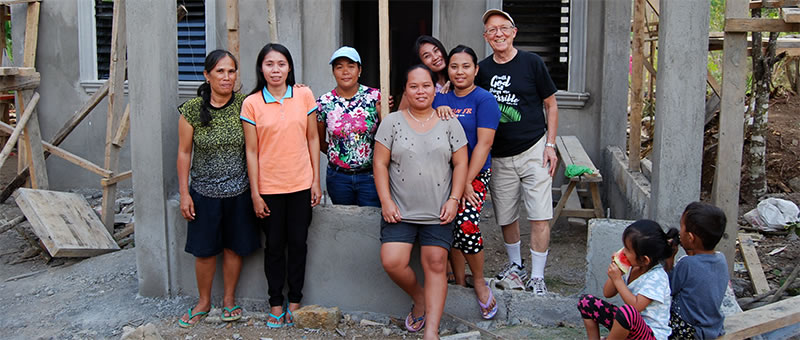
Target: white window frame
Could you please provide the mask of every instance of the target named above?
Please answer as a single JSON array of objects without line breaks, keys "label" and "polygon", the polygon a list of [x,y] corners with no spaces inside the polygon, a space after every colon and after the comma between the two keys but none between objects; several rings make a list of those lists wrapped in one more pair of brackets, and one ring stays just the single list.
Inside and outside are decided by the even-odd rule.
[{"label": "white window frame", "polygon": [[[95,4],[95,0],[77,0],[78,20],[78,36],[80,76],[80,84],[89,95],[94,93],[104,84],[105,80],[98,79],[97,66],[97,48],[96,37]],[[205,28],[206,54],[218,48],[216,38],[216,0],[206,0],[205,11]],[[195,81],[178,81],[179,96],[195,96],[197,87],[203,82]],[[128,90],[126,80],[125,90],[126,94]]]},{"label": "white window frame", "polygon": [[[567,90],[557,90],[556,97],[559,108],[566,108],[579,109],[584,107],[589,98],[589,94],[586,90],[586,38],[588,6],[588,0],[570,0],[569,47],[568,71],[569,69]],[[486,9],[503,8],[503,0],[486,0]],[[493,53],[490,46],[487,42],[485,45],[485,52],[487,56]],[[434,25],[435,29],[438,30],[438,26]],[[437,12],[436,6],[433,12]]]}]

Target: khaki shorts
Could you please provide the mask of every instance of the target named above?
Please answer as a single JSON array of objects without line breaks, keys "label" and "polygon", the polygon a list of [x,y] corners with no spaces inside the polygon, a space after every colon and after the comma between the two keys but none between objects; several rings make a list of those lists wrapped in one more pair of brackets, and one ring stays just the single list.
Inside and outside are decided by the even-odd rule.
[{"label": "khaki shorts", "polygon": [[520,186],[522,189],[528,221],[539,221],[552,219],[553,214],[552,197],[552,178],[549,174],[549,167],[543,167],[543,154],[546,140],[543,136],[537,143],[527,150],[515,156],[503,157],[492,157],[492,179],[490,183],[490,189],[493,202],[492,206],[499,225],[503,226],[511,224],[519,218]]}]

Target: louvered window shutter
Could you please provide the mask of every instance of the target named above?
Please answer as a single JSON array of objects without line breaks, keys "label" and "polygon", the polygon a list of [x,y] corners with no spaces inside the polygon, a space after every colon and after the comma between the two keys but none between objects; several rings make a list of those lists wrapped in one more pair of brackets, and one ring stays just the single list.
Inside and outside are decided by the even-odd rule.
[{"label": "louvered window shutter", "polygon": [[[177,0],[177,5],[184,5],[189,12],[177,25],[178,37],[178,81],[202,81],[205,56],[206,52],[205,21],[205,8],[203,0]],[[105,0],[95,0],[95,15],[97,50],[97,70],[99,79],[108,79],[109,73],[112,20],[113,14],[113,2]]]},{"label": "louvered window shutter", "polygon": [[509,13],[513,18],[518,28],[518,32],[514,42],[515,47],[536,53],[543,59],[557,88],[561,90],[567,90],[569,69],[569,20],[570,0],[503,0],[503,10]]}]

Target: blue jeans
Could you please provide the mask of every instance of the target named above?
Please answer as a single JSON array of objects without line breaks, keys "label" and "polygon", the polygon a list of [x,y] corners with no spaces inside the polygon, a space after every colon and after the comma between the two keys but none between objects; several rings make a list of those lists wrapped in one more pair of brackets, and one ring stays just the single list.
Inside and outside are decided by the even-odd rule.
[{"label": "blue jeans", "polygon": [[344,205],[352,205],[380,207],[380,201],[375,186],[373,174],[370,172],[350,174],[339,172],[328,167],[326,171],[326,180],[327,190],[333,204]]}]

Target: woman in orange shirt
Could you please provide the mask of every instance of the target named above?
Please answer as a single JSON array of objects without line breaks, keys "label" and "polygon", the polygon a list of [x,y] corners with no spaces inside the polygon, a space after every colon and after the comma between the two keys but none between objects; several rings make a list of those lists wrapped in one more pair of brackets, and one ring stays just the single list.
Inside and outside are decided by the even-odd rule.
[{"label": "woman in orange shirt", "polygon": [[[284,45],[269,43],[258,54],[256,68],[256,86],[243,103],[241,117],[245,138],[247,165],[254,210],[267,239],[264,264],[268,287],[270,310],[267,320],[267,327],[276,328],[294,325],[292,313],[300,306],[304,281],[307,247],[306,243],[313,207],[320,202],[321,194],[319,172],[319,144],[316,126],[316,103],[314,95],[308,87],[292,88],[295,83],[293,59]],[[284,304],[283,287],[288,282],[288,305]]]}]

